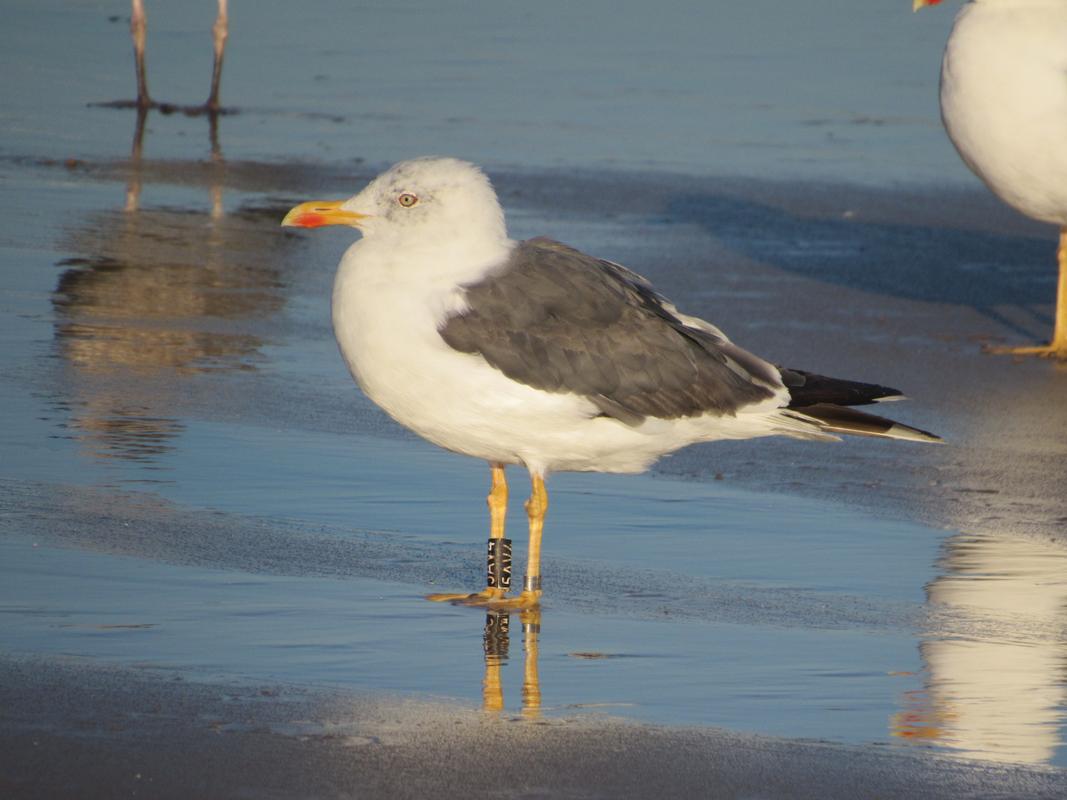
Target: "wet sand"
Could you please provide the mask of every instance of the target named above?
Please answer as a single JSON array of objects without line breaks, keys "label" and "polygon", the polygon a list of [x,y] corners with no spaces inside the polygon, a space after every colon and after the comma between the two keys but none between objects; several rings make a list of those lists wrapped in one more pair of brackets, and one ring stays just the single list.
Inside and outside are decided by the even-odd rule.
[{"label": "wet sand", "polygon": [[6,720],[0,735],[6,765],[0,785],[9,798],[61,796],[95,797],[327,797],[450,798],[491,797],[645,798],[649,797],[794,798],[919,797],[923,798],[1060,798],[1067,783],[1059,770],[968,763],[953,759],[805,741],[789,741],[717,730],[638,725],[610,719],[562,718],[547,720],[489,719],[467,708],[371,695],[338,694],[277,684],[242,685],[189,682],[180,676],[67,662],[0,659],[0,693]]}]

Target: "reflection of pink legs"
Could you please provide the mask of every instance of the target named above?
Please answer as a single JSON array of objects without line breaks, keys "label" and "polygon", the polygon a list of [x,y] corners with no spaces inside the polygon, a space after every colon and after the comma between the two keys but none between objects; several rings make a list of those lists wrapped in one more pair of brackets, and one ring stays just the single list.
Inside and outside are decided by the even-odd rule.
[{"label": "reflection of pink legs", "polygon": [[[132,0],[130,26],[134,49],[137,84],[137,107],[148,108],[157,105],[151,100],[147,86],[145,56],[147,25],[147,19],[142,0]],[[218,0],[218,15],[213,27],[214,63],[209,97],[203,107],[210,112],[220,110],[219,93],[226,41],[228,37],[228,0]]]},{"label": "reflection of pink legs", "polygon": [[141,173],[144,133],[148,109],[142,106],[137,108],[137,118],[130,159],[130,177],[127,184],[124,210],[128,212],[136,212],[139,208],[142,182]]}]

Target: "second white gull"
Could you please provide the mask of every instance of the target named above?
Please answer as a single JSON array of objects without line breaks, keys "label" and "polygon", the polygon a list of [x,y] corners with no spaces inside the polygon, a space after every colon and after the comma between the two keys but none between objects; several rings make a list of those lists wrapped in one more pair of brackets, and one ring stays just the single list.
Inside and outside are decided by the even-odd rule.
[{"label": "second white gull", "polygon": [[[941,74],[940,103],[945,129],[964,162],[999,198],[1028,216],[1060,227],[1058,255],[1059,274],[1052,339],[1048,345],[989,348],[994,352],[1067,359],[1067,0],[971,0],[959,11],[944,51]],[[915,10],[941,0],[912,0]]]}]

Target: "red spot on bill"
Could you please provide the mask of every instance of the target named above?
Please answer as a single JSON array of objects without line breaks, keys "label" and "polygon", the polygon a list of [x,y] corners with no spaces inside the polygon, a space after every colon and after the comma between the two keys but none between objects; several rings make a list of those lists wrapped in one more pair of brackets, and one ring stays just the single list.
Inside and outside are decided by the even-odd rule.
[{"label": "red spot on bill", "polygon": [[292,221],[293,225],[310,228],[320,227],[328,224],[327,219],[323,214],[312,212],[303,212],[295,217]]}]

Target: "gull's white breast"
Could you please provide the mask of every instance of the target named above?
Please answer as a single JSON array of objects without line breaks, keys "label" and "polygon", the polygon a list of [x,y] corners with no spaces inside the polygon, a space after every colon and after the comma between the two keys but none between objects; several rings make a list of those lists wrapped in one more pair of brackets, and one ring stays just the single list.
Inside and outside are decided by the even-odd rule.
[{"label": "gull's white breast", "polygon": [[946,130],[965,162],[999,197],[1031,217],[1061,225],[1067,224],[1067,3],[1062,0],[1018,0],[1014,2],[972,3],[961,9],[946,48],[942,67],[941,106]]}]

